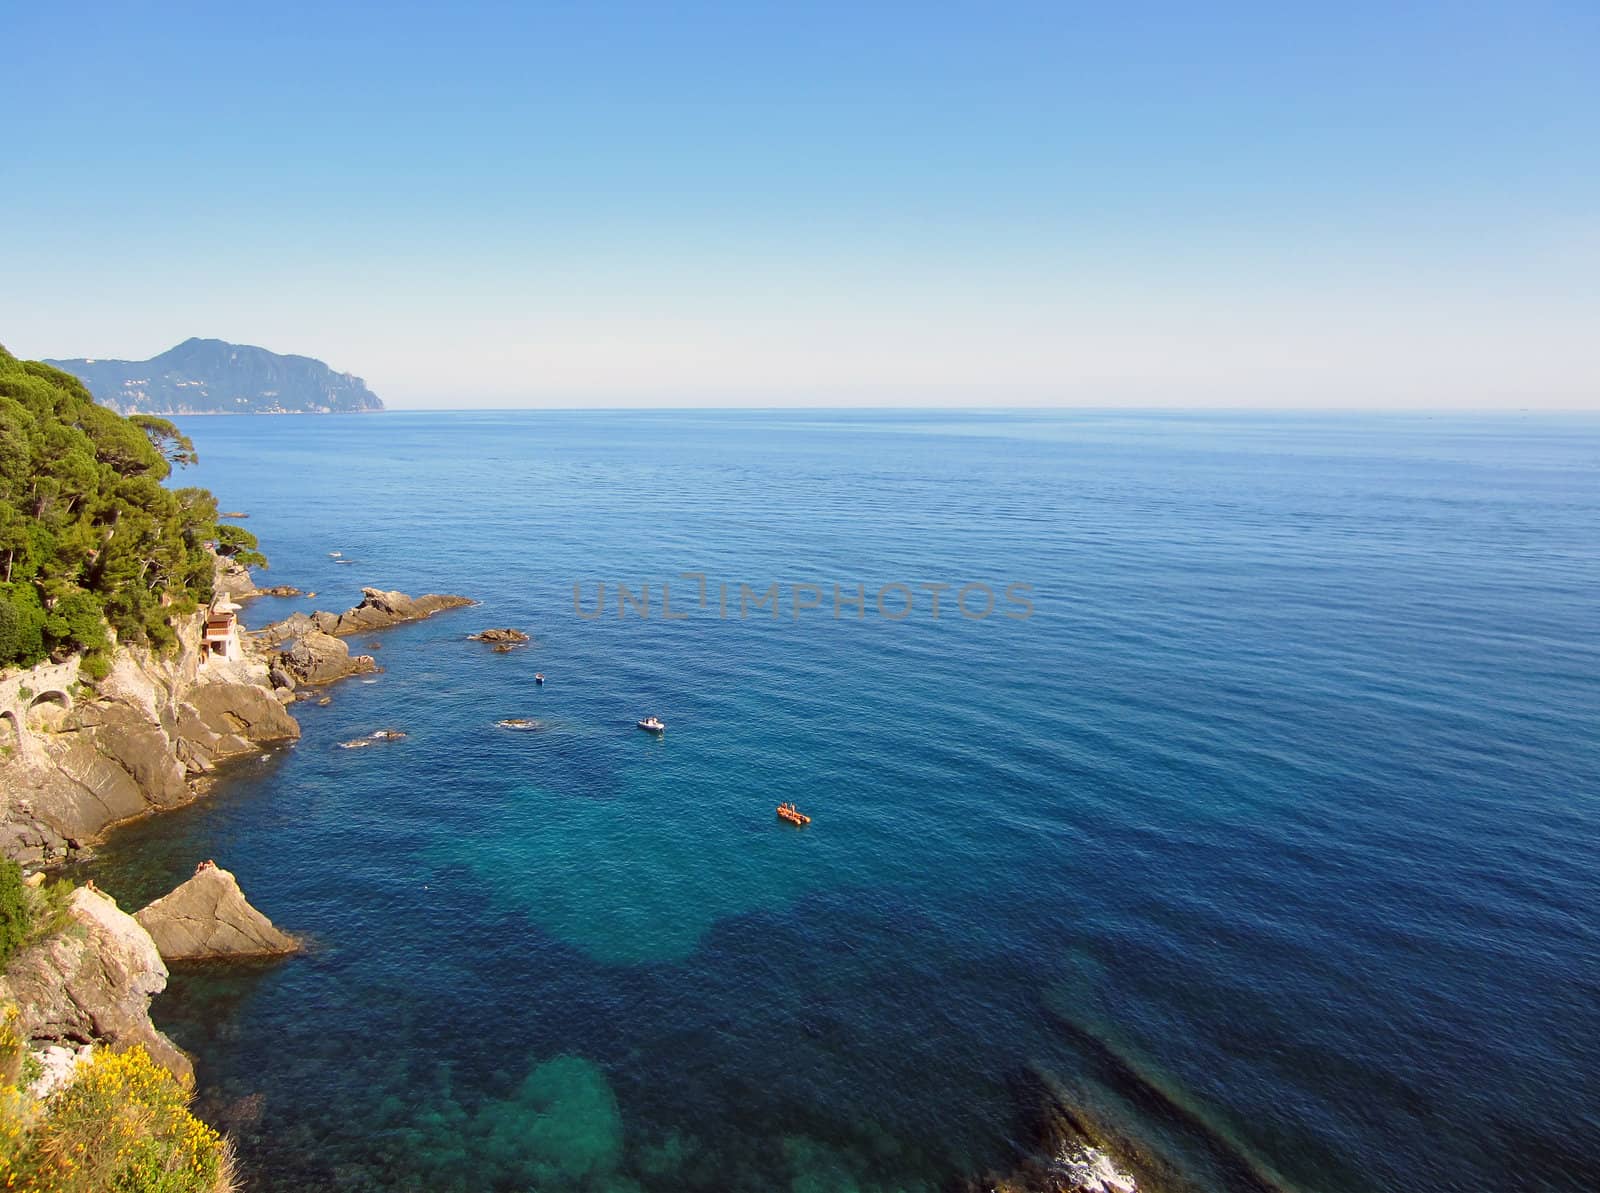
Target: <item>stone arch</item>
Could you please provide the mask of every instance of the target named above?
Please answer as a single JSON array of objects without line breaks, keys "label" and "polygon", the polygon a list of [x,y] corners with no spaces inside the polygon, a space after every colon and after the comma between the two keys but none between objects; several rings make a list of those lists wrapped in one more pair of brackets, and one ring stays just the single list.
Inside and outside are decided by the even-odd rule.
[{"label": "stone arch", "polygon": [[70,710],[72,706],[71,694],[63,688],[53,687],[36,693],[28,700],[24,716],[31,721],[34,710],[42,705],[55,705],[60,707],[64,712]]}]

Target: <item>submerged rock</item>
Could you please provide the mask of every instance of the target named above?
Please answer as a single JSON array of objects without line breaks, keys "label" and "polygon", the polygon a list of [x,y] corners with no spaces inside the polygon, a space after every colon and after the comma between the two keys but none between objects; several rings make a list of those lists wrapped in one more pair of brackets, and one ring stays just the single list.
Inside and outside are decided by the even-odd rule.
[{"label": "submerged rock", "polygon": [[297,951],[299,944],[248,903],[233,874],[208,861],[200,864],[192,878],[138,912],[134,918],[151,936],[163,960],[177,960],[228,957],[252,957],[281,955]]},{"label": "submerged rock", "polygon": [[[474,1159],[472,1188],[635,1190],[639,1187],[619,1174],[624,1152],[623,1120],[616,1098],[604,1071],[591,1059],[569,1054],[557,1056],[536,1065],[506,1098],[483,1101],[468,1117],[438,1124],[437,1155],[466,1154]],[[447,1182],[436,1178],[423,1183],[421,1187],[439,1188]]]},{"label": "submerged rock", "polygon": [[[1251,1157],[1186,1108],[1170,1100],[1094,1037],[1074,1027],[1070,1029],[1096,1067],[1096,1078],[1138,1106],[1138,1120],[1109,1117],[1109,1108],[1099,1096],[1087,1097],[1038,1068],[1030,1066],[1012,1076],[1017,1117],[1009,1134],[1023,1152],[1013,1170],[1003,1175],[990,1174],[966,1180],[954,1188],[961,1193],[1197,1193],[1200,1188],[1225,1188],[1232,1193],[1288,1193],[1285,1186]],[[1211,1179],[1202,1183],[1195,1178],[1204,1171]],[[1137,1138],[1128,1128],[1141,1123]]]},{"label": "submerged rock", "polygon": [[364,737],[348,740],[340,743],[340,748],[351,749],[362,748],[385,741],[403,740],[409,736],[405,732],[393,729],[380,729]]}]

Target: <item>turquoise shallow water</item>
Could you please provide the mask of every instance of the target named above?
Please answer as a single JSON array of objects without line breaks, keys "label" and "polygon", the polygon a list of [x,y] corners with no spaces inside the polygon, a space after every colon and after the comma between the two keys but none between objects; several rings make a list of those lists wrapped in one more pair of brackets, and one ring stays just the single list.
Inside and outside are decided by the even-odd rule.
[{"label": "turquoise shallow water", "polygon": [[[316,940],[309,955],[266,967],[180,970],[154,1012],[199,1062],[203,1109],[235,1132],[255,1189],[926,1189],[1012,1157],[1018,1075],[1042,1069],[1123,1129],[1162,1148],[1203,1187],[1228,1188],[1244,1168],[1302,1190],[1588,1189],[1600,1183],[1600,624],[1600,420],[1218,415],[518,413],[186,421],[203,461],[188,477],[250,515],[280,581],[319,591],[316,601],[259,601],[247,619],[354,604],[362,584],[470,594],[483,605],[367,638],[386,671],[334,687],[331,707],[298,706],[303,742],[235,769],[214,798],[118,832],[95,867],[103,887],[135,906],[214,856],[279,923]],[[1030,584],[1033,615],[1024,620],[930,615],[925,591],[906,620],[790,611],[790,585]],[[785,586],[783,618],[736,617],[738,583]],[[499,656],[463,636],[491,624],[530,629],[536,646]],[[653,617],[616,617],[616,582],[652,585]],[[608,616],[576,617],[571,586],[605,581]],[[350,752],[335,743],[392,724],[407,740]],[[801,832],[776,822],[775,802],[792,799],[817,819]],[[645,711],[668,720],[662,741],[632,728]],[[711,578],[709,609],[699,609],[688,571]],[[735,585],[730,618],[716,617],[718,580]],[[688,618],[661,620],[661,582]],[[496,728],[509,715],[540,720],[533,733]]]}]

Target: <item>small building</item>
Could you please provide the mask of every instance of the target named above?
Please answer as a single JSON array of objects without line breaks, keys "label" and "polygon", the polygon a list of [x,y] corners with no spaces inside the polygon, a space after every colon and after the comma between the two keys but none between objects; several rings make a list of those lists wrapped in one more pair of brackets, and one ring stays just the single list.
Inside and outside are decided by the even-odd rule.
[{"label": "small building", "polygon": [[202,660],[217,657],[231,660],[241,657],[242,651],[237,615],[240,607],[222,594],[213,603],[207,612],[202,642]]}]

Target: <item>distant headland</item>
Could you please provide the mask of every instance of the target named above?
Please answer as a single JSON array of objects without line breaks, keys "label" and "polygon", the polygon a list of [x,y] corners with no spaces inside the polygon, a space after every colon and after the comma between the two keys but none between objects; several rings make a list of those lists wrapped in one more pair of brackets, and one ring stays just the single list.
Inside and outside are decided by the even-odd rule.
[{"label": "distant headland", "polygon": [[384,405],[359,376],[336,372],[323,362],[305,356],[282,355],[257,347],[210,339],[192,338],[147,361],[74,359],[45,362],[82,379],[97,401],[122,414],[317,414],[382,411]]}]

